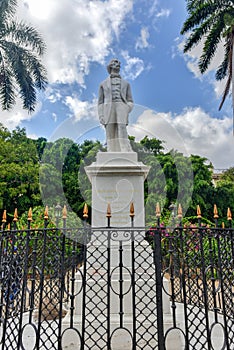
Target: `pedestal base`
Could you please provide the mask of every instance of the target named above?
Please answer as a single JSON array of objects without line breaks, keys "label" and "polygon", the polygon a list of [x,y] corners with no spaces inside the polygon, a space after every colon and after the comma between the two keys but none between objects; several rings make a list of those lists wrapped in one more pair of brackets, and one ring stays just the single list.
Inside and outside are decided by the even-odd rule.
[{"label": "pedestal base", "polygon": [[130,226],[130,222],[129,211],[131,202],[133,202],[135,210],[135,215],[134,226],[143,227],[145,224],[144,201],[144,182],[150,169],[142,163],[137,161],[137,153],[133,152],[126,153],[110,152],[98,152],[96,162],[85,168],[87,174],[92,185],[92,227],[106,227],[107,225],[106,214],[108,202],[111,206],[111,226],[122,227],[126,227]]}]

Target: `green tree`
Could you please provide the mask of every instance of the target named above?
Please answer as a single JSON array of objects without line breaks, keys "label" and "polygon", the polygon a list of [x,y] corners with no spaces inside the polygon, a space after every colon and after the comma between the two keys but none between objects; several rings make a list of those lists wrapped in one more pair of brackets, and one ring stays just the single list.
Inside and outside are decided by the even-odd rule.
[{"label": "green tree", "polygon": [[199,69],[202,74],[206,72],[212,60],[216,53],[219,44],[223,44],[225,49],[225,54],[222,62],[216,72],[216,79],[221,80],[227,78],[226,86],[224,90],[223,97],[219,109],[221,109],[232,84],[232,93],[233,107],[234,105],[234,87],[233,74],[232,74],[234,66],[233,60],[234,38],[234,5],[232,0],[187,0],[187,6],[188,18],[184,23],[180,34],[190,33],[189,34],[184,47],[184,52],[187,52],[195,46],[203,39],[204,39],[203,51],[198,64]]},{"label": "green tree", "polygon": [[208,163],[206,158],[201,157],[197,155],[191,155],[190,159],[192,164],[194,179],[194,186],[193,190],[192,201],[189,209],[187,215],[191,216],[195,215],[197,205],[199,205],[201,209],[203,216],[207,218],[212,220],[213,216],[214,194],[214,187],[212,181],[212,168],[213,170],[212,164]]},{"label": "green tree", "polygon": [[221,180],[231,182],[233,185],[234,183],[234,167],[232,167],[224,171],[221,177]]},{"label": "green tree", "polygon": [[165,142],[154,138],[149,139],[148,136],[145,136],[140,142],[140,144],[144,146],[144,147],[155,155],[162,153],[162,152],[164,149],[165,148],[161,145]]},{"label": "green tree", "polygon": [[218,208],[219,215],[224,223],[227,215],[227,207],[229,207],[230,208],[232,213],[234,213],[234,167],[232,167],[223,172],[220,181],[217,182],[217,186],[216,186],[214,195],[215,197],[214,201]]},{"label": "green tree", "polygon": [[27,211],[29,207],[41,204],[41,200],[39,188],[39,167],[37,151],[33,140],[27,138],[25,130],[18,128],[11,133],[0,124],[0,199],[1,209],[7,209],[8,213],[13,213],[16,206],[20,212]]},{"label": "green tree", "polygon": [[43,54],[45,50],[45,45],[40,35],[37,30],[23,22],[17,22],[14,17],[16,12],[17,4],[17,0],[1,0],[0,3],[0,93],[1,105],[3,110],[9,110],[16,104],[16,97],[18,94],[23,103],[23,108],[31,112],[35,110],[36,100],[36,89],[43,90],[47,83],[46,71],[41,62],[40,58]]}]

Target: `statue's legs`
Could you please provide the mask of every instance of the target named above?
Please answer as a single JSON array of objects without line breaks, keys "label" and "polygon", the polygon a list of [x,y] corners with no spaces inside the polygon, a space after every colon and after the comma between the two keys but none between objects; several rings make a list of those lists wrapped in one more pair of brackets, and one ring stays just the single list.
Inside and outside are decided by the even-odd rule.
[{"label": "statue's legs", "polygon": [[127,130],[126,128],[126,124],[119,124],[117,125],[118,129],[118,133],[119,147],[121,152],[132,152],[132,150],[129,139],[128,138]]},{"label": "statue's legs", "polygon": [[126,103],[122,102],[113,102],[109,122],[106,126],[107,152],[133,152],[128,137],[126,126],[128,123],[128,107]]},{"label": "statue's legs", "polygon": [[121,150],[119,144],[118,135],[118,131],[117,124],[115,123],[110,122],[110,123],[106,125],[106,132],[107,150],[109,152],[120,152]]}]

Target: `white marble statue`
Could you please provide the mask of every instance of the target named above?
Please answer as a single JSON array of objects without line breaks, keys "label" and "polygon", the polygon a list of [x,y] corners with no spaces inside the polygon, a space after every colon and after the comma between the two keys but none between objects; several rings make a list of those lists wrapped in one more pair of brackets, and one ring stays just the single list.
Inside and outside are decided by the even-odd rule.
[{"label": "white marble statue", "polygon": [[119,73],[120,71],[120,61],[117,59],[112,59],[107,67],[108,72],[110,76],[100,84],[99,91],[98,108],[98,112],[100,123],[104,125],[106,130],[107,150],[109,152],[132,152],[132,150],[128,137],[127,131],[128,117],[133,107],[133,101],[131,91],[130,84],[121,77]]}]

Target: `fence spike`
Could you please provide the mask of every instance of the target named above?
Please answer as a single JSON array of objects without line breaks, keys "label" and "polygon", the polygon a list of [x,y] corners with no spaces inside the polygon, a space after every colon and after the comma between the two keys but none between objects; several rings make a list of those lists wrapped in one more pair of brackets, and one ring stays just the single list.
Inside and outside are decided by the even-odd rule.
[{"label": "fence spike", "polygon": [[85,218],[88,218],[88,207],[86,202],[84,205],[83,213],[83,217]]},{"label": "fence spike", "polygon": [[179,204],[178,209],[178,218],[182,219],[181,218],[183,217],[183,213],[181,204]]},{"label": "fence spike", "polygon": [[225,227],[225,223],[223,221],[222,223],[222,229],[226,228]]},{"label": "fence spike", "polygon": [[62,219],[67,219],[67,209],[65,204],[62,211]]},{"label": "fence spike", "polygon": [[15,208],[14,215],[13,222],[17,222],[18,220],[18,212],[17,208]]},{"label": "fence spike", "polygon": [[218,213],[217,205],[215,203],[214,208],[214,218],[217,219],[219,218]]},{"label": "fence spike", "polygon": [[7,219],[7,214],[5,209],[3,212],[2,221],[2,223],[6,223]]},{"label": "fence spike", "polygon": [[228,208],[227,215],[227,220],[232,220],[232,214],[230,208]]},{"label": "fence spike", "polygon": [[32,221],[32,209],[31,206],[28,212],[28,221]]},{"label": "fence spike", "polygon": [[135,215],[135,211],[133,202],[131,202],[130,207],[130,217],[134,217]]},{"label": "fence spike", "polygon": [[48,212],[48,206],[45,207],[44,218],[46,220],[48,220],[49,215]]},{"label": "fence spike", "polygon": [[107,210],[106,217],[109,218],[111,217],[111,208],[110,203],[108,203],[107,208]]},{"label": "fence spike", "polygon": [[199,205],[197,205],[197,218],[200,219],[201,219],[202,215],[201,217],[201,210]]},{"label": "fence spike", "polygon": [[159,218],[161,217],[161,211],[159,202],[157,202],[156,207],[156,217]]}]

